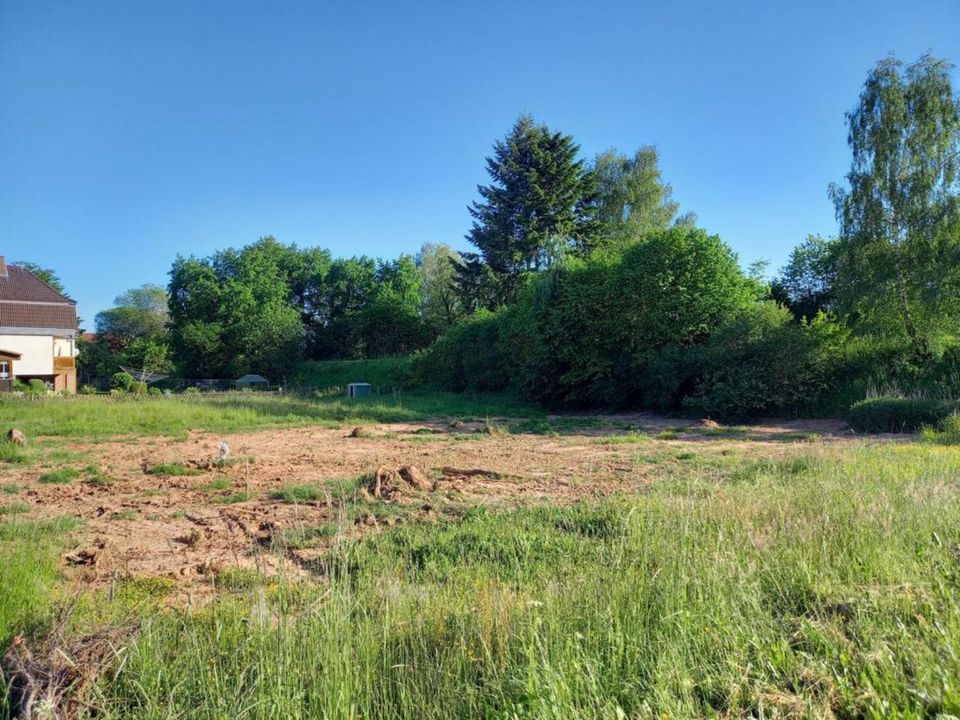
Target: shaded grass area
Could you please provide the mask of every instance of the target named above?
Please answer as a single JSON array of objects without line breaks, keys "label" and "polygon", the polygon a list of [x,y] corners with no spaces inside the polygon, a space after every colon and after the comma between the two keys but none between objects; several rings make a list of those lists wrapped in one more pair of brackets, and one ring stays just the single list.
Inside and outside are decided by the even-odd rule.
[{"label": "shaded grass area", "polygon": [[[120,435],[152,435],[185,436],[188,431],[196,429],[219,432],[243,431],[260,428],[311,425],[337,427],[345,423],[417,421],[432,418],[481,418],[494,415],[518,417],[538,416],[540,411],[509,396],[474,396],[450,394],[403,394],[396,396],[375,396],[350,400],[339,395],[224,392],[195,395],[127,397],[88,396],[28,398],[0,397],[0,427],[16,426],[29,437],[52,436],[92,438]],[[0,442],[0,462],[19,463],[28,461],[28,454],[9,443]]]},{"label": "shaded grass area", "polygon": [[[141,611],[143,630],[111,675],[100,678],[99,717],[114,718],[627,718],[785,717],[928,718],[960,714],[960,485],[960,453],[951,447],[899,444],[860,448],[814,448],[780,459],[731,461],[670,474],[641,495],[588,504],[497,512],[472,509],[455,522],[399,527],[352,541],[337,541],[334,523],[305,529],[298,542],[335,541],[316,581],[296,583],[257,576],[246,569],[222,575],[218,599],[201,611]],[[300,492],[288,488],[282,499],[296,501]]]}]

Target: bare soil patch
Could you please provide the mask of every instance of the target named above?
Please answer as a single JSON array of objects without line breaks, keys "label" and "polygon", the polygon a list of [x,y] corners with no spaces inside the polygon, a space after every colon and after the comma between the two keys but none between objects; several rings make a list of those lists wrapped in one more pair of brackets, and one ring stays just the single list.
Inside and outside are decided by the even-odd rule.
[{"label": "bare soil patch", "polygon": [[[34,466],[10,467],[3,478],[24,487],[19,497],[31,506],[24,518],[78,517],[85,521],[63,563],[78,582],[96,585],[131,576],[161,576],[175,579],[181,588],[196,590],[227,568],[239,567],[307,574],[318,570],[313,560],[337,537],[353,537],[404,522],[430,522],[454,516],[475,505],[508,508],[547,502],[561,504],[618,493],[641,492],[655,478],[686,457],[736,453],[742,457],[785,455],[810,442],[757,443],[752,437],[796,439],[804,432],[835,441],[848,437],[837,424],[806,422],[760,426],[726,436],[722,426],[690,424],[690,429],[666,440],[652,434],[641,442],[607,442],[592,429],[555,435],[492,433],[462,424],[389,424],[369,426],[357,434],[346,429],[294,428],[229,435],[229,460],[222,461],[221,435],[197,432],[184,441],[156,437],[60,445],[63,450],[84,454],[84,461],[66,464],[82,469],[80,478],[64,484],[38,483],[42,470]],[[631,422],[648,433],[677,424],[644,415],[606,416],[619,422],[617,433],[628,434]],[[310,535],[321,538],[308,547],[285,548],[281,538]],[[308,488],[309,493],[288,493],[294,500],[278,498],[286,487]]]}]

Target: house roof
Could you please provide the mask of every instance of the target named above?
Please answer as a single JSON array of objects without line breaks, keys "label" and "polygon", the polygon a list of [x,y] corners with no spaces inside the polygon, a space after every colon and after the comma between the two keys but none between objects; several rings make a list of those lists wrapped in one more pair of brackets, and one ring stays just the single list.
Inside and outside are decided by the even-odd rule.
[{"label": "house roof", "polygon": [[75,305],[75,301],[62,294],[27,270],[17,265],[6,265],[7,275],[0,274],[0,300],[42,302],[67,303]]},{"label": "house roof", "polygon": [[24,268],[14,265],[5,265],[6,274],[0,273],[0,327],[50,329],[77,329],[76,302],[62,294]]}]

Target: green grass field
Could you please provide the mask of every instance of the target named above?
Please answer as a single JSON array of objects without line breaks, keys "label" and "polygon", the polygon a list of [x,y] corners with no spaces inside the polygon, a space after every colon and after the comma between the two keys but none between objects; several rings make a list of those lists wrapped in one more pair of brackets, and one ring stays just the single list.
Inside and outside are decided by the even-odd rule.
[{"label": "green grass field", "polygon": [[[402,422],[440,418],[481,419],[492,416],[539,417],[544,413],[509,396],[404,393],[348,399],[339,394],[226,392],[195,395],[128,397],[89,396],[29,398],[0,398],[0,427],[17,427],[29,436],[58,436],[76,438],[100,438],[125,435],[155,435],[182,436],[192,429],[202,429],[214,432],[236,432],[272,427],[315,425],[331,427],[376,422]],[[8,452],[15,458],[19,450],[9,447],[0,452],[0,462],[5,460],[1,453]]]},{"label": "green grass field", "polygon": [[[437,718],[656,718],[950,718],[960,714],[960,451],[946,444],[902,443],[805,443],[792,452],[750,457],[733,448],[711,463],[683,463],[639,493],[565,506],[472,510],[455,520],[395,527],[357,539],[334,524],[309,531],[336,540],[314,581],[299,582],[243,570],[221,576],[213,601],[192,608],[169,602],[172,581],[132,579],[76,598],[59,577],[57,560],[78,528],[72,521],[26,522],[15,513],[0,518],[0,642],[18,633],[41,638],[59,609],[72,608],[64,652],[107,627],[124,629],[86,694],[78,718]],[[54,420],[39,413],[17,421],[34,432],[44,426],[76,438],[83,421],[70,419],[72,409],[93,416],[98,406],[120,414],[164,405],[91,400],[28,407],[56,407]],[[246,398],[202,399],[167,404],[183,414],[148,431],[179,432],[207,413],[232,428]],[[294,502],[303,489],[285,488],[277,501]],[[98,433],[109,433],[117,420],[100,420]],[[661,441],[647,437],[638,449]]]}]

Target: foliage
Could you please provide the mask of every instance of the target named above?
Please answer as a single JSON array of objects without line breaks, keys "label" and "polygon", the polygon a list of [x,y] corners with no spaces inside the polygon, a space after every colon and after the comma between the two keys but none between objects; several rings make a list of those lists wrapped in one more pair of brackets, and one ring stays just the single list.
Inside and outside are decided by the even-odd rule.
[{"label": "foliage", "polygon": [[925,55],[904,70],[901,62],[891,57],[879,62],[867,77],[858,106],[848,114],[849,142],[853,157],[847,179],[850,189],[831,188],[841,226],[838,284],[842,308],[873,332],[905,335],[920,359],[932,357],[932,337],[941,331],[942,320],[956,315],[960,261],[960,100],[953,93],[948,62]]},{"label": "foliage", "polygon": [[238,251],[232,249],[218,252],[206,260],[178,257],[172,269],[169,290],[174,355],[186,374],[195,377],[237,377],[249,373],[257,373],[272,377],[283,377],[300,357],[305,335],[300,313],[288,303],[291,289],[286,277],[283,260],[290,248],[285,248],[270,237]]},{"label": "foliage", "polygon": [[136,384],[136,381],[134,377],[125,371],[120,371],[113,374],[110,381],[110,388],[120,390],[127,392],[131,392]]},{"label": "foliage", "polygon": [[462,303],[457,292],[456,275],[463,261],[460,254],[445,244],[426,243],[421,248],[416,261],[423,279],[423,289],[422,312],[423,321],[435,337],[441,334],[463,315]]},{"label": "foliage", "polygon": [[543,277],[523,298],[515,310],[507,313],[507,332],[503,342],[510,347],[513,372],[520,387],[532,397],[552,405],[630,406],[643,402],[650,366],[661,354],[703,344],[723,319],[736,314],[755,300],[755,289],[739,269],[733,252],[718,238],[695,228],[677,227],[650,234],[617,253],[602,253]]},{"label": "foliage", "polygon": [[31,378],[28,382],[26,391],[31,394],[38,395],[44,395],[48,393],[49,389],[45,381],[37,378]]},{"label": "foliage", "polygon": [[356,382],[366,382],[377,388],[385,389],[406,388],[411,384],[410,373],[411,358],[406,357],[364,360],[348,360],[308,361],[300,364],[290,376],[289,383],[290,387],[326,391],[335,389],[342,393],[348,384]]},{"label": "foliage", "polygon": [[158,373],[168,373],[173,370],[168,327],[169,320],[166,291],[157,285],[144,285],[124,292],[114,300],[115,306],[96,314],[96,333],[93,340],[81,339],[78,344],[78,373],[82,382],[93,383],[109,377],[118,371],[121,365]]},{"label": "foliage", "polygon": [[935,427],[957,409],[957,402],[934,399],[884,398],[872,398],[853,404],[849,414],[850,425],[856,430],[873,433],[892,432],[914,432],[924,427]]},{"label": "foliage", "polygon": [[481,260],[497,278],[490,308],[512,301],[527,274],[551,267],[569,255],[582,255],[595,244],[598,226],[595,220],[595,186],[592,175],[576,157],[579,149],[572,137],[537,124],[531,116],[525,115],[518,119],[508,135],[494,144],[493,154],[486,163],[491,183],[477,188],[482,199],[473,203],[469,209],[474,221],[468,239],[479,250],[480,256],[468,258],[463,286],[474,283],[478,272],[476,265]]},{"label": "foliage", "polygon": [[612,149],[598,155],[594,160],[593,173],[597,183],[597,216],[605,243],[621,244],[638,238],[649,232],[667,229],[678,215],[679,205],[672,198],[672,188],[662,180],[659,168],[659,153],[656,147],[646,146],[636,151],[631,158]]},{"label": "foliage", "polygon": [[686,365],[689,374],[691,364],[696,375],[696,390],[683,400],[683,406],[700,414],[721,419],[735,419],[767,414],[798,414],[807,408],[822,405],[833,386],[847,336],[846,329],[819,314],[810,321],[794,323],[788,310],[771,301],[751,306],[744,312],[725,321]]},{"label": "foliage", "polygon": [[805,318],[812,320],[820,313],[835,310],[836,299],[838,241],[834,239],[825,239],[819,236],[810,235],[799,245],[793,249],[786,264],[773,284],[772,293],[774,299],[788,307],[798,320]]},{"label": "foliage", "polygon": [[412,370],[414,379],[420,384],[457,392],[478,392],[502,389],[507,386],[509,379],[506,370],[506,362],[499,343],[500,319],[498,315],[487,310],[480,310],[461,320],[425,351],[414,359]]}]

